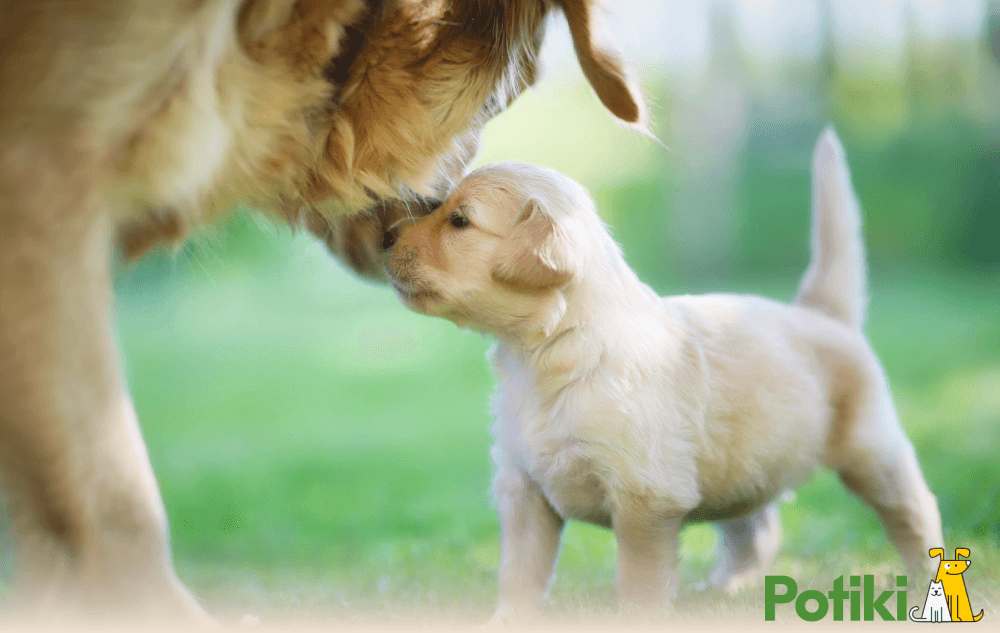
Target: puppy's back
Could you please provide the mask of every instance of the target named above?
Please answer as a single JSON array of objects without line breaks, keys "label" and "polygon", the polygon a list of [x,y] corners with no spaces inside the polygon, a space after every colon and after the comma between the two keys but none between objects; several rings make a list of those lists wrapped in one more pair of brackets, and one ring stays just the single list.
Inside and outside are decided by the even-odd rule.
[{"label": "puppy's back", "polygon": [[[705,430],[717,445],[729,447],[720,454],[725,456],[781,454],[797,456],[804,471],[823,456],[824,442],[839,415],[831,403],[857,397],[857,390],[880,384],[881,371],[873,353],[860,331],[815,310],[749,295],[711,294],[670,297],[664,300],[672,309],[684,313],[702,354],[708,397],[705,413]],[[784,465],[787,471],[802,474],[795,463]]]}]

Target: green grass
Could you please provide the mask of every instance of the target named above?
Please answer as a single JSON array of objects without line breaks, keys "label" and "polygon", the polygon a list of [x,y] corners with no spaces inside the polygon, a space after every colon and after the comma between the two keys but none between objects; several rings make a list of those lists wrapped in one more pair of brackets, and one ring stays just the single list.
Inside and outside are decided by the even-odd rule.
[{"label": "green grass", "polygon": [[[208,248],[190,248],[188,258],[157,258],[120,278],[119,323],[130,383],[169,513],[178,571],[214,612],[227,619],[245,612],[322,620],[418,621],[427,617],[474,623],[488,617],[494,595],[498,544],[497,523],[488,496],[490,474],[488,398],[494,385],[484,354],[490,342],[445,322],[408,313],[385,288],[365,284],[344,273],[311,239],[242,227]],[[969,546],[976,562],[967,575],[974,606],[1000,616],[998,501],[1000,478],[996,466],[1000,412],[999,285],[990,277],[925,270],[875,270],[869,332],[887,367],[904,421],[941,505],[949,547]],[[857,570],[888,578],[900,564],[873,515],[822,472],[782,508],[786,540],[774,571],[794,576],[803,587],[827,588],[835,576]],[[614,617],[614,543],[609,532],[575,523],[567,531],[551,611],[567,617]],[[728,599],[702,587],[714,557],[715,532],[708,526],[692,526],[683,533],[679,613],[686,617],[762,618],[760,590]],[[791,275],[656,288],[663,293],[725,288],[788,298],[797,280]]]}]

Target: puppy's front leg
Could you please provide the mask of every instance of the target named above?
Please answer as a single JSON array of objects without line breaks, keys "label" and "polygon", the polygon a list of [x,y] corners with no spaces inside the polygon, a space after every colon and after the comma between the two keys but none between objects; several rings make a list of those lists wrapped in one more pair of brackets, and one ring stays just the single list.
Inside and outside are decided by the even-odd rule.
[{"label": "puppy's front leg", "polygon": [[626,516],[614,516],[614,528],[618,544],[618,562],[617,579],[622,607],[627,610],[653,611],[668,608],[675,590],[674,578],[676,563],[677,538],[682,524],[680,518],[667,518],[655,516]]},{"label": "puppy's front leg", "polygon": [[545,498],[539,486],[520,471],[512,467],[501,466],[494,483],[494,492],[497,499],[501,533],[501,557],[499,571],[499,591],[497,607],[489,625],[508,625],[537,616],[543,605],[553,574],[554,566],[557,558],[564,521],[554,510]]}]

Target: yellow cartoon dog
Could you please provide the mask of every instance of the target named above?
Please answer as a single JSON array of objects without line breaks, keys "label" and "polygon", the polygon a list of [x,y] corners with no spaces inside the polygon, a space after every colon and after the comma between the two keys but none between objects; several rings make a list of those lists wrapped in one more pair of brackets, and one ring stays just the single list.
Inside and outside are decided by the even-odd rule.
[{"label": "yellow cartoon dog", "polygon": [[952,621],[978,621],[983,615],[982,609],[977,615],[973,616],[970,601],[962,574],[971,566],[971,560],[959,560],[959,557],[970,558],[970,550],[965,548],[956,548],[955,560],[943,560],[944,550],[940,548],[929,549],[930,558],[941,558],[937,574],[933,582],[942,582]]}]

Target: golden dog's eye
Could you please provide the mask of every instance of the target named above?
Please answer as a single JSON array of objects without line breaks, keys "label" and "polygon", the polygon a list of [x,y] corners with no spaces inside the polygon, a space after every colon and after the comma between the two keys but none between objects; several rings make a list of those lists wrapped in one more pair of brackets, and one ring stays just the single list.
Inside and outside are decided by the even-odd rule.
[{"label": "golden dog's eye", "polygon": [[465,216],[457,212],[453,212],[449,218],[449,222],[453,227],[461,229],[469,226],[470,222]]}]

